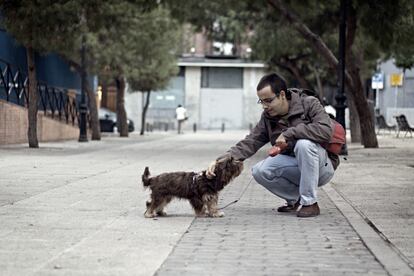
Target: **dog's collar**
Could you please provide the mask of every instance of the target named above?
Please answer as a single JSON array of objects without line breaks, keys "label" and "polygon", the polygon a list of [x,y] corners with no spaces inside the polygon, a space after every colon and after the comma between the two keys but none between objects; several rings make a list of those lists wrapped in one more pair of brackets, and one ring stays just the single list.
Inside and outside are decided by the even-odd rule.
[{"label": "dog's collar", "polygon": [[202,176],[204,174],[201,172],[197,173],[199,174],[194,174],[193,178],[193,182],[192,180],[193,184],[195,184],[196,181],[198,176]]}]

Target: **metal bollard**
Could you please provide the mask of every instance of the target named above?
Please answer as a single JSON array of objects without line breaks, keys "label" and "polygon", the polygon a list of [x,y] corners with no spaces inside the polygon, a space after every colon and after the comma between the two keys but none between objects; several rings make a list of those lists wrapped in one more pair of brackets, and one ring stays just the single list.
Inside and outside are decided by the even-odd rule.
[{"label": "metal bollard", "polygon": [[193,125],[193,132],[196,133],[197,131],[197,125],[195,122]]},{"label": "metal bollard", "polygon": [[225,130],[225,123],[222,123],[221,128],[221,129],[222,134]]}]

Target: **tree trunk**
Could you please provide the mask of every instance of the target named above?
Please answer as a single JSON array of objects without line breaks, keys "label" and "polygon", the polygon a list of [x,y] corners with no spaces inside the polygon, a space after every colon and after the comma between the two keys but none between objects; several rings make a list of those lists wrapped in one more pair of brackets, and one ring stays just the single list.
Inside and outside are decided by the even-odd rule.
[{"label": "tree trunk", "polygon": [[332,52],[322,40],[319,36],[315,34],[303,23],[300,20],[295,14],[287,9],[284,3],[280,0],[268,0],[269,4],[276,9],[278,9],[291,25],[294,29],[302,35],[304,39],[308,41],[315,51],[321,54],[326,60],[329,66],[330,67],[336,69],[338,62],[335,56]]},{"label": "tree trunk", "polygon": [[[352,47],[355,39],[357,27],[356,14],[356,10],[350,5],[348,5],[347,10],[348,15],[347,18],[346,43],[345,48],[346,58],[346,62],[349,73],[349,68],[354,66],[354,62],[356,62],[352,57]],[[359,116],[354,99],[351,95],[353,93],[347,93],[350,95],[347,95],[348,99],[347,101],[349,110],[349,127],[351,131],[351,142],[356,143],[361,143],[361,129],[359,120]],[[345,89],[356,89],[356,85],[347,85]],[[352,80],[352,84],[356,84],[354,80]]]},{"label": "tree trunk", "polygon": [[361,135],[361,143],[366,147],[378,148],[378,143],[375,131],[375,127],[373,115],[366,99],[363,84],[361,79],[359,67],[358,67],[351,51],[350,56],[351,62],[348,62],[349,66],[349,71],[354,83],[354,89],[355,93],[353,93],[354,100],[355,106],[359,116],[360,131]]},{"label": "tree trunk", "polygon": [[299,58],[290,59],[287,57],[283,57],[279,59],[273,58],[272,57],[271,62],[280,68],[289,72],[298,83],[301,88],[310,88],[311,86],[308,82],[302,75],[301,69],[297,66],[297,61]]},{"label": "tree trunk", "polygon": [[97,104],[95,94],[92,90],[88,84],[86,86],[86,90],[89,101],[89,118],[92,135],[91,138],[93,140],[101,140],[101,134],[100,129],[98,112],[97,108]]},{"label": "tree trunk", "polygon": [[[348,12],[347,23],[348,27],[347,34],[347,42],[346,49],[347,53],[346,57],[347,69],[352,79],[353,87],[353,107],[351,104],[352,110],[350,107],[350,118],[352,113],[351,122],[356,124],[351,126],[351,138],[352,142],[359,142],[366,147],[366,145],[370,145],[370,147],[378,147],[378,143],[376,135],[373,115],[369,106],[365,95],[363,83],[361,77],[360,69],[364,60],[361,55],[355,55],[355,51],[351,48],[355,39],[357,26],[357,12],[351,3],[348,8]],[[354,117],[357,112],[358,118],[358,122]],[[354,130],[354,134],[352,134],[352,130]]]},{"label": "tree trunk", "polygon": [[[322,83],[320,76],[320,73],[317,68],[311,65],[309,65],[310,68],[313,72],[314,73],[317,86],[317,93],[318,93],[321,100],[324,101],[325,95],[324,96],[324,91]],[[325,105],[325,102],[324,103]]]},{"label": "tree trunk", "polygon": [[142,115],[141,124],[141,128],[140,135],[143,135],[145,131],[146,118],[146,114],[149,106],[150,99],[150,95],[151,91],[148,91],[147,94],[147,96],[145,104],[143,108]]},{"label": "tree trunk", "polygon": [[30,148],[38,148],[39,146],[37,135],[37,122],[38,100],[37,81],[36,77],[35,58],[34,50],[30,45],[26,49],[28,69],[28,76],[29,80],[28,91],[29,96],[28,115],[28,142]]},{"label": "tree trunk", "polygon": [[[94,140],[101,140],[101,134],[100,130],[99,119],[95,94],[90,87],[88,81],[86,84],[86,92],[89,102],[89,118],[90,126],[92,131],[92,135],[91,139]],[[82,71],[82,70],[81,66],[77,63],[69,59],[64,56],[62,56],[69,64],[75,68],[77,72],[81,75]],[[87,73],[86,71],[86,75],[87,77]]]},{"label": "tree trunk", "polygon": [[351,142],[354,143],[361,143],[361,131],[359,117],[354,101],[350,98],[349,100],[348,98],[349,121],[349,127],[351,131]]},{"label": "tree trunk", "polygon": [[114,80],[116,81],[117,91],[116,105],[117,123],[117,127],[120,134],[120,137],[128,137],[128,131],[127,116],[125,108],[125,79],[123,76],[119,76]]},{"label": "tree trunk", "polygon": [[106,78],[104,77],[100,77],[101,82],[102,92],[101,106],[107,108],[108,102],[107,104],[108,98],[108,82]]},{"label": "tree trunk", "polygon": [[310,86],[307,81],[302,75],[300,68],[297,66],[296,62],[292,61],[293,60],[286,59],[285,62],[286,67],[290,70],[296,79],[298,81],[301,88],[310,88]]},{"label": "tree trunk", "polygon": [[[356,108],[355,102],[351,93],[348,93],[347,98],[347,103],[349,114],[349,126],[351,137],[351,143],[360,143],[361,141],[361,135],[359,117],[358,112]],[[347,86],[346,87],[346,89],[350,89]]]},{"label": "tree trunk", "polygon": [[[352,98],[359,116],[359,120],[361,127],[362,141],[365,148],[378,148],[378,143],[372,117],[367,100],[366,100],[362,86],[360,88],[361,80],[359,70],[355,70],[354,64],[352,62],[347,64],[350,69],[346,74],[346,82],[349,89],[346,90],[348,98],[350,93],[352,93]],[[314,49],[324,57],[330,68],[336,70],[338,65],[338,61],[332,52],[318,35],[314,34],[296,15],[287,9],[284,3],[280,0],[268,0],[268,3],[275,8],[279,10],[296,31],[300,33],[310,44]],[[354,32],[356,28],[356,23],[354,28]]]}]

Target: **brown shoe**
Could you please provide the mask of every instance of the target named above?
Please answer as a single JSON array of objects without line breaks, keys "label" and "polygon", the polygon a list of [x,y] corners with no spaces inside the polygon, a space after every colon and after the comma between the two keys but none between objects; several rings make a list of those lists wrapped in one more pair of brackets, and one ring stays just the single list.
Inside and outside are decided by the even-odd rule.
[{"label": "brown shoe", "polygon": [[296,212],[299,206],[300,206],[300,202],[299,200],[293,205],[286,205],[278,207],[277,210],[279,212]]},{"label": "brown shoe", "polygon": [[318,205],[317,202],[311,205],[306,206],[302,206],[302,207],[297,213],[297,217],[314,217],[319,215],[320,214],[320,210]]}]

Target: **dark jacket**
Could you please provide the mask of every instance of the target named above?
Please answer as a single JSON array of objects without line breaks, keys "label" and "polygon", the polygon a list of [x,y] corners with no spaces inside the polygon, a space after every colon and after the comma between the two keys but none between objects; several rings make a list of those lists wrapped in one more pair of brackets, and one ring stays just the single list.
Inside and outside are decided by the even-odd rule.
[{"label": "dark jacket", "polygon": [[[254,154],[263,146],[269,142],[273,145],[282,132],[289,146],[281,153],[294,156],[293,149],[295,144],[298,139],[307,139],[320,144],[324,144],[329,142],[333,131],[332,122],[329,116],[325,111],[319,100],[314,97],[305,95],[300,95],[296,93],[291,93],[291,100],[289,100],[289,107],[287,119],[283,119],[279,117],[271,117],[265,112],[262,113],[260,121],[257,124],[247,136],[230,149],[227,153],[239,160],[243,160],[248,158]],[[334,168],[336,169],[339,164],[339,157],[328,152]]]}]

